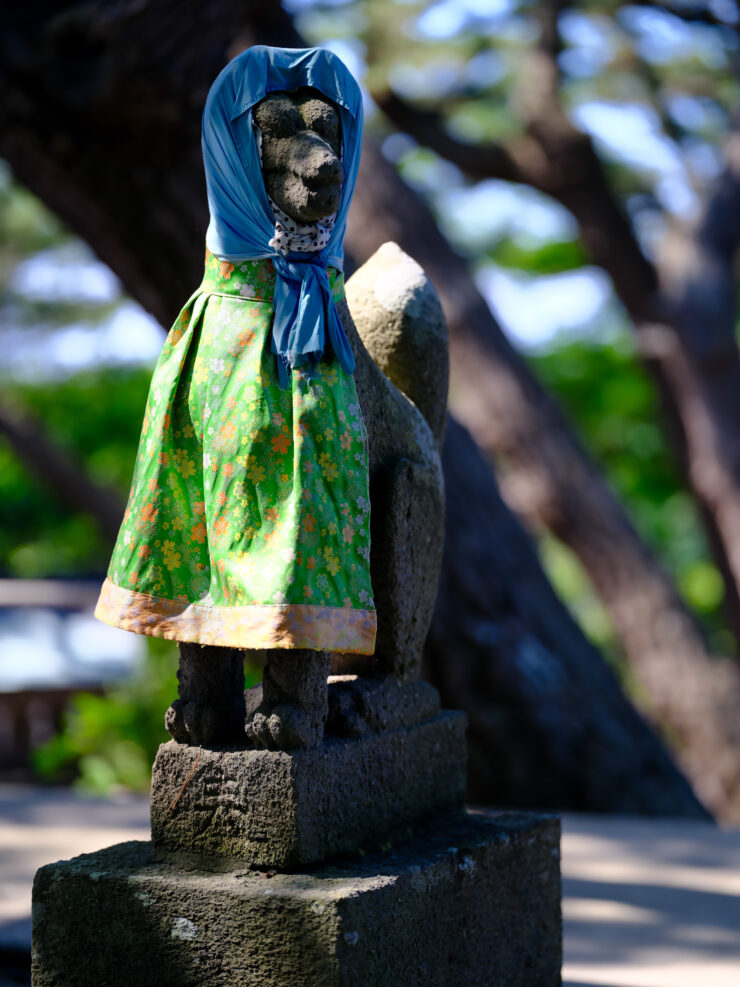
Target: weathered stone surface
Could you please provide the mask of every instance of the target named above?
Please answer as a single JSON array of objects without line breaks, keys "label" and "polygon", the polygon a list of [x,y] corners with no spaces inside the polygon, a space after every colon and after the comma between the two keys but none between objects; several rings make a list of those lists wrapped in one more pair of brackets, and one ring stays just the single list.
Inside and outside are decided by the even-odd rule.
[{"label": "weathered stone surface", "polygon": [[395,243],[389,242],[382,245],[368,261],[359,268],[346,284],[347,301],[358,333],[369,354],[383,372],[421,411],[439,443],[444,429],[449,371],[447,328],[441,304],[434,288],[422,268]]},{"label": "weathered stone surface", "polygon": [[[436,437],[429,424],[442,421],[446,404],[446,346],[417,346],[413,370],[419,382],[436,380],[435,389],[422,384],[412,401],[388,379],[365,347],[345,301],[338,304],[339,314],[356,358],[355,382],[369,441],[371,520],[371,576],[378,617],[378,628],[375,657],[370,661],[352,656],[336,658],[333,667],[336,673],[389,673],[406,680],[420,675],[421,656],[437,593],[442,554],[444,515],[444,484]],[[396,333],[395,349],[400,355],[414,320],[407,320]],[[400,289],[403,279],[399,278],[387,298]],[[441,381],[437,369],[444,369]]]},{"label": "weathered stone surface", "polygon": [[419,831],[408,842],[380,853],[341,859],[297,873],[274,875],[239,868],[222,874],[181,870],[173,860],[159,860],[148,843],[128,843],[44,867],[37,873],[34,888],[33,984],[37,987],[309,987],[556,987],[560,982],[561,956],[559,826],[556,818],[514,813],[491,817],[462,816],[437,821],[433,831]]},{"label": "weathered stone surface", "polygon": [[465,717],[462,713],[442,712],[432,719],[412,726],[352,739],[327,741],[316,749],[292,752],[257,750],[213,750],[170,742],[160,747],[153,769],[151,804],[152,840],[161,849],[243,859],[262,866],[285,868],[321,860],[384,838],[388,831],[420,817],[461,804],[465,786]]},{"label": "weathered stone surface", "polygon": [[316,90],[306,87],[290,93],[282,92],[270,94],[255,107],[254,118],[262,133],[262,170],[267,191],[279,207],[290,216],[302,223],[311,223],[335,213],[339,205],[342,187],[340,119],[334,105]]},{"label": "weathered stone surface", "polygon": [[328,712],[327,681],[332,659],[328,652],[303,649],[276,649],[263,652],[265,660],[260,704],[252,711],[246,727],[246,737],[251,747],[291,751],[316,747],[321,743]]},{"label": "weathered stone surface", "polygon": [[401,681],[391,676],[381,679],[352,675],[331,675],[328,680],[329,703],[328,734],[334,736],[359,736],[369,731],[384,731],[412,725],[435,716],[440,712],[440,701],[438,692],[432,685],[422,680]]},{"label": "weathered stone surface", "polygon": [[179,644],[180,656],[178,674],[178,698],[172,704],[165,715],[165,727],[176,741],[210,745],[243,743],[245,717],[243,655],[239,650],[183,642]]},{"label": "weathered stone surface", "polygon": [[[329,711],[325,729],[328,737],[341,738],[362,736],[367,733],[410,726],[436,716],[440,711],[439,693],[432,685],[422,680],[400,680],[392,676],[377,678],[352,674],[340,674],[328,676],[328,701]],[[247,719],[251,718],[263,705],[263,686],[261,682],[244,693]]]}]

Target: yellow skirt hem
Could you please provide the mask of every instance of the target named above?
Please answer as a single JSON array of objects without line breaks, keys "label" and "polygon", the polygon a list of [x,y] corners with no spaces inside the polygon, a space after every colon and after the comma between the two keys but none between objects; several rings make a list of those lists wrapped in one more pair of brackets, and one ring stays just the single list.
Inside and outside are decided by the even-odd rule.
[{"label": "yellow skirt hem", "polygon": [[361,654],[374,654],[377,621],[375,610],[364,610],[303,604],[229,606],[208,606],[184,600],[170,600],[122,588],[106,578],[95,611],[95,616],[102,622],[133,632],[177,641],[244,649],[268,649],[277,648],[322,650]]}]

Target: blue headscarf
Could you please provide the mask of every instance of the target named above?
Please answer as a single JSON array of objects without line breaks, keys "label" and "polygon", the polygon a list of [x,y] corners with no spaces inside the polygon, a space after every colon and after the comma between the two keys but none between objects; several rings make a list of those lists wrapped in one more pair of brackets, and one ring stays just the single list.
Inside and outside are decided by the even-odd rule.
[{"label": "blue headscarf", "polygon": [[[328,340],[342,368],[348,373],[354,372],[354,359],[331,294],[326,266],[343,269],[343,236],[360,160],[363,112],[360,88],[341,60],[327,49],[292,49],[254,46],[241,53],[222,70],[210,89],[203,116],[202,141],[210,217],[206,240],[209,250],[220,259],[231,261],[271,258],[276,270],[272,348],[277,357],[279,385],[288,386],[291,368],[316,364],[323,354]],[[336,219],[328,244],[321,252],[281,254],[268,245],[276,227],[264,184],[252,115],[254,106],[270,93],[307,87],[314,87],[337,106],[341,124],[343,183]]]}]

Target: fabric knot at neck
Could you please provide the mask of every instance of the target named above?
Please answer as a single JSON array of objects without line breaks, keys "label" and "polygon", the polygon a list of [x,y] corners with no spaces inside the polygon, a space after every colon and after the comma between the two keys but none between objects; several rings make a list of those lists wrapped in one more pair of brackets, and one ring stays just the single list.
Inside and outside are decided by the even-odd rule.
[{"label": "fabric knot at neck", "polygon": [[271,350],[276,355],[279,385],[285,389],[290,385],[290,370],[305,367],[312,371],[325,353],[328,342],[343,370],[349,374],[354,373],[355,363],[353,354],[338,314],[332,294],[324,256],[322,252],[308,255],[278,256],[272,259],[277,274],[274,295],[274,317]]}]

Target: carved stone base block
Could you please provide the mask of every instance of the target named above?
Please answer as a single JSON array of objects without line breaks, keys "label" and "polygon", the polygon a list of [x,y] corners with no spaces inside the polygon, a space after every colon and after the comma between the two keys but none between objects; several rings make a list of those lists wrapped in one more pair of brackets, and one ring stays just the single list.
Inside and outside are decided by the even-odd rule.
[{"label": "carved stone base block", "polygon": [[158,849],[242,859],[263,867],[287,868],[313,862],[385,839],[389,831],[421,817],[461,805],[465,786],[465,715],[444,711],[423,723],[353,739],[327,741],[315,750],[291,752],[213,750],[170,742],[160,747],[153,769],[151,803],[152,840]]},{"label": "carved stone base block", "polygon": [[158,855],[149,843],[128,843],[41,868],[34,883],[33,984],[37,987],[342,987],[553,987],[560,984],[561,940],[558,819],[510,812],[494,817],[459,814],[416,832],[413,838],[377,853],[342,858],[294,873],[273,875],[243,867],[222,874],[183,868],[176,856]]}]

